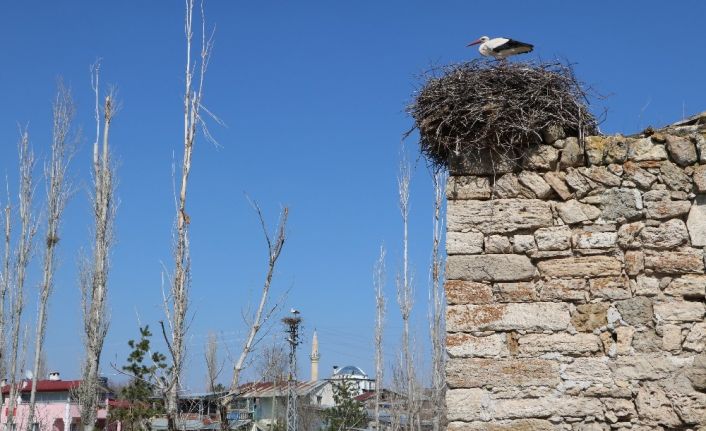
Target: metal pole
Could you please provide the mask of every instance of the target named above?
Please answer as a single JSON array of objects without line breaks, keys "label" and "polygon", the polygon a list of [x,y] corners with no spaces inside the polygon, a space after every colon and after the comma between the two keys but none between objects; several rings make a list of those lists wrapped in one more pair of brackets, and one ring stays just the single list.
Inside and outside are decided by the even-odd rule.
[{"label": "metal pole", "polygon": [[290,345],[289,362],[289,368],[287,392],[287,431],[297,431],[297,396],[296,392],[297,378],[296,374],[297,370],[296,361],[296,349],[299,343],[299,325],[301,321],[298,311],[292,310],[293,316],[284,318],[283,322],[287,327],[286,333],[288,334],[287,341]]}]

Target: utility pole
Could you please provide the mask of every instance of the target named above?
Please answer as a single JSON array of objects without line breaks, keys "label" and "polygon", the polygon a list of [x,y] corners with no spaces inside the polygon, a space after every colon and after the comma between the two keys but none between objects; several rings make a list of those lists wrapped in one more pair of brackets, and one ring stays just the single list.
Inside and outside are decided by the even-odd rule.
[{"label": "utility pole", "polygon": [[287,422],[286,431],[297,431],[297,396],[296,392],[297,378],[296,373],[297,369],[296,360],[296,349],[299,343],[299,326],[301,322],[300,314],[297,310],[292,308],[291,312],[292,316],[281,319],[287,328],[285,332],[288,334],[286,339],[290,346],[289,361],[288,387],[287,396]]}]

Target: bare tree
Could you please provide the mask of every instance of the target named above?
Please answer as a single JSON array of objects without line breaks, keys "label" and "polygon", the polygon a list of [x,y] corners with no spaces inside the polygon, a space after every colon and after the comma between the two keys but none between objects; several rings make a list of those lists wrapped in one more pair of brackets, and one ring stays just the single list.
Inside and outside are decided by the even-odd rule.
[{"label": "bare tree", "polygon": [[[9,188],[9,184],[6,178],[7,201],[4,208],[4,215],[3,219],[4,223],[4,253],[2,265],[2,271],[0,279],[0,374],[4,379],[7,375],[7,368],[6,355],[7,357],[5,335],[9,332],[6,326],[6,320],[5,311],[7,296],[10,286],[11,271],[10,267],[11,263],[11,204]],[[2,404],[2,395],[0,392],[0,407]]]},{"label": "bare tree", "polygon": [[414,302],[414,294],[409,265],[408,252],[409,191],[411,176],[411,167],[403,151],[398,178],[398,196],[403,225],[403,236],[402,240],[403,252],[402,267],[397,277],[397,300],[403,325],[401,353],[401,366],[399,371],[403,374],[399,380],[402,385],[404,393],[407,399],[405,413],[408,426],[411,427],[414,421],[415,411],[414,407],[416,394],[414,366],[414,359],[411,351],[410,328],[410,318]]},{"label": "bare tree", "polygon": [[248,357],[252,351],[257,340],[262,327],[276,310],[277,305],[266,310],[269,297],[269,292],[275,268],[286,239],[286,226],[288,215],[288,207],[284,207],[281,213],[274,239],[270,237],[261,209],[254,201],[253,206],[258,215],[268,248],[268,267],[263,285],[257,310],[252,319],[248,324],[249,330],[240,355],[234,365],[231,383],[228,394],[221,399],[220,413],[221,427],[224,431],[228,429],[227,408],[237,394],[240,381],[240,375],[246,364]]},{"label": "bare tree", "polygon": [[287,372],[288,362],[288,354],[280,343],[274,343],[265,347],[259,351],[259,360],[255,366],[255,370],[260,379],[265,382],[280,383],[285,381]]},{"label": "bare tree", "polygon": [[384,294],[385,276],[385,249],[383,245],[380,248],[380,254],[373,271],[373,281],[376,303],[376,318],[374,342],[375,344],[375,353],[376,379],[375,386],[376,390],[375,397],[375,410],[374,414],[375,426],[375,430],[380,430],[380,410],[381,394],[384,378],[383,333],[384,328],[385,308],[386,307]]},{"label": "bare tree", "polygon": [[108,328],[108,318],[106,314],[110,249],[113,241],[113,228],[115,213],[114,184],[114,173],[111,161],[109,139],[110,126],[114,115],[114,99],[112,93],[105,97],[102,107],[99,101],[99,62],[91,67],[93,89],[95,97],[96,136],[93,146],[93,156],[92,163],[94,184],[92,197],[94,225],[94,238],[91,262],[84,262],[81,274],[82,307],[84,324],[85,363],[83,369],[83,377],[79,399],[81,419],[85,431],[93,430],[96,420],[99,389],[98,381],[102,348]]},{"label": "bare tree", "polygon": [[206,343],[205,348],[204,356],[207,374],[207,386],[206,390],[210,392],[215,392],[217,388],[217,380],[223,368],[223,362],[218,361],[218,342],[217,335],[213,332],[209,332]]},{"label": "bare tree", "polygon": [[205,75],[211,48],[211,41],[206,39],[203,1],[201,5],[202,37],[199,73],[195,78],[195,67],[192,63],[192,45],[193,33],[192,29],[194,0],[185,0],[185,20],[186,54],[184,107],[184,136],[180,186],[176,206],[176,220],[174,246],[174,266],[170,292],[166,302],[166,315],[171,331],[171,339],[166,339],[172,362],[172,370],[168,387],[166,408],[169,431],[176,430],[175,418],[178,412],[178,395],[185,354],[186,319],[189,302],[188,295],[191,277],[190,271],[189,236],[190,219],[186,211],[188,178],[190,174],[193,149],[198,125],[203,123],[200,113],[202,102]]},{"label": "bare tree", "polygon": [[442,214],[443,196],[443,188],[446,181],[446,175],[438,169],[432,172],[432,178],[434,194],[433,232],[432,255],[430,269],[431,288],[429,293],[430,305],[429,313],[431,348],[431,391],[432,423],[433,431],[439,431],[445,428],[446,413],[445,404],[445,324],[444,320],[445,300],[443,283],[444,279],[443,271],[444,261],[440,251],[440,242],[443,226]]},{"label": "bare tree", "polygon": [[42,358],[47,316],[47,304],[52,291],[56,261],[55,250],[59,240],[59,227],[62,214],[69,195],[67,187],[64,180],[67,167],[71,157],[71,150],[68,141],[75,110],[72,98],[69,90],[60,83],[53,106],[53,131],[50,161],[45,167],[45,175],[47,183],[47,222],[43,264],[43,273],[39,291],[39,299],[35,338],[32,380],[32,385],[28,410],[27,431],[32,431],[35,420],[36,387],[39,377]]},{"label": "bare tree", "polygon": [[[34,156],[29,144],[29,136],[27,130],[22,130],[19,144],[19,160],[20,176],[19,199],[20,235],[15,253],[14,275],[12,285],[12,316],[10,364],[10,380],[11,384],[9,398],[7,424],[10,429],[15,425],[14,411],[17,394],[16,380],[18,371],[21,367],[19,361],[23,361],[24,354],[20,355],[19,346],[21,319],[24,307],[24,286],[27,267],[31,258],[33,245],[33,239],[37,228],[32,210],[34,186],[33,181]],[[22,343],[25,347],[27,343]]]}]

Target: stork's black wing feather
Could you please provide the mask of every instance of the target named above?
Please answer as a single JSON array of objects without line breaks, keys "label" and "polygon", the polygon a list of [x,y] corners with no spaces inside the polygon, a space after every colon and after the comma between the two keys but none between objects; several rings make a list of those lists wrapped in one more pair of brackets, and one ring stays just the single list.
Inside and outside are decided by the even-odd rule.
[{"label": "stork's black wing feather", "polygon": [[533,49],[533,45],[511,39],[509,38],[507,42],[499,46],[494,49],[495,52],[499,52],[510,49],[517,48],[528,48],[531,52]]}]

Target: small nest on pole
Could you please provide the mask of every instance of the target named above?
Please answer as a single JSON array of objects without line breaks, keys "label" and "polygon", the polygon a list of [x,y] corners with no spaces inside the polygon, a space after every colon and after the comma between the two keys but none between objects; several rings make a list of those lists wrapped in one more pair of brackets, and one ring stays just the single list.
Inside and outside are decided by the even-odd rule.
[{"label": "small nest on pole", "polygon": [[581,137],[598,133],[597,120],[589,111],[587,92],[575,78],[571,66],[560,63],[511,63],[503,61],[489,61],[481,59],[431,70],[423,78],[425,82],[406,111],[415,119],[415,128],[419,130],[421,151],[435,167],[447,167],[450,155],[481,159],[489,155],[494,160],[518,160],[526,146],[542,142],[544,133],[549,130],[559,130],[568,136]]}]

